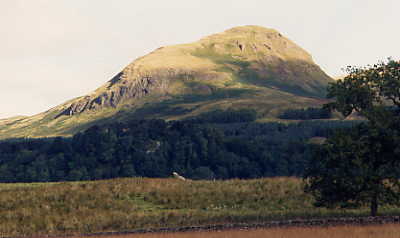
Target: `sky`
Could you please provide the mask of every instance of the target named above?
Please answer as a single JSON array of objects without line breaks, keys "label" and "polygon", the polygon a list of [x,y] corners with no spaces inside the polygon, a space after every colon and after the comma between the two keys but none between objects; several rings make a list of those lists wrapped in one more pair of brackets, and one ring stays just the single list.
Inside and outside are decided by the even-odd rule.
[{"label": "sky", "polygon": [[315,62],[329,75],[335,77],[345,74],[341,69],[349,65],[362,66],[376,63],[389,57],[400,59],[400,43],[399,18],[400,0],[336,0],[332,1],[308,0],[172,0],[0,0],[0,119],[18,115],[32,115],[42,112],[73,98],[87,94],[106,82],[136,58],[144,55],[161,46],[193,42],[208,35],[220,32],[236,26],[249,25],[257,25],[269,28],[274,28],[312,54]]}]

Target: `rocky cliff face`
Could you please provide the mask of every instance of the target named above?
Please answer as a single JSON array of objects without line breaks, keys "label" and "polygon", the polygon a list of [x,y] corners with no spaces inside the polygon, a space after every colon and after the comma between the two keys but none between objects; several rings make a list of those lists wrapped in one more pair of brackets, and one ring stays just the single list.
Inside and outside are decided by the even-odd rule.
[{"label": "rocky cliff face", "polygon": [[168,91],[169,84],[177,80],[189,81],[194,78],[205,80],[218,80],[219,74],[170,68],[166,69],[157,69],[147,72],[141,72],[128,66],[126,69],[117,75],[103,87],[97,90],[101,92],[99,93],[94,92],[93,94],[85,96],[76,101],[61,113],[60,115],[72,115],[86,111],[100,109],[103,107],[117,107],[117,105],[129,99],[136,99],[138,100],[144,96],[156,93],[164,96]]}]

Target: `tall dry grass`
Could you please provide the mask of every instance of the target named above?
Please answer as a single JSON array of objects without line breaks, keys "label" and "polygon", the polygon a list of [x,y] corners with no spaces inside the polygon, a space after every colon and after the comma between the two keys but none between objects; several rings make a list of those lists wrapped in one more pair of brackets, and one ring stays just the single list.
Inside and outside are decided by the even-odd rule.
[{"label": "tall dry grass", "polygon": [[[344,216],[368,214],[368,208],[349,211],[332,211],[316,208],[312,206],[313,199],[308,195],[304,194],[301,179],[293,178],[271,178],[248,180],[207,181],[194,181],[188,182],[172,179],[157,179],[132,178],[102,181],[80,182],[69,182],[45,184],[0,184],[0,236],[58,235],[121,231],[146,228],[173,227],[228,223],[251,222],[261,223],[270,220],[331,216]],[[400,209],[386,208],[385,213],[398,213]]]}]

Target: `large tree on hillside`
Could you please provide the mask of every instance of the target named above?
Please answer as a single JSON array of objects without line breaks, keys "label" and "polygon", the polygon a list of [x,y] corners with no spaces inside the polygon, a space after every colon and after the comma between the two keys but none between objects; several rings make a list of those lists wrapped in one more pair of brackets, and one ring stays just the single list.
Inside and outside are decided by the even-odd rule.
[{"label": "large tree on hillside", "polygon": [[305,174],[306,191],[314,195],[317,206],[332,207],[355,207],[368,204],[371,209],[371,215],[376,217],[379,204],[397,204],[400,199],[399,193],[400,189],[399,179],[400,155],[400,77],[400,63],[390,60],[386,63],[381,63],[365,68],[348,67],[349,75],[343,79],[331,84],[328,88],[328,97],[336,99],[325,107],[341,112],[345,117],[355,112],[366,118],[365,122],[349,131],[338,133],[317,149]]}]

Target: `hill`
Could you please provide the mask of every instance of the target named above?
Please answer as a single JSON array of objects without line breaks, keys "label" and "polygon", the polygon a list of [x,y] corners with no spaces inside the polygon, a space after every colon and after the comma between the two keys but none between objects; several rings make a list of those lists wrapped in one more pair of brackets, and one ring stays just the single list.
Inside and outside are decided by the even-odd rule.
[{"label": "hill", "polygon": [[21,137],[68,136],[87,128],[92,125],[135,118],[159,118],[169,120],[183,119],[218,109],[222,110],[231,109],[251,108],[256,110],[259,118],[276,118],[279,113],[288,108],[300,108],[318,106],[326,102],[324,98],[326,85],[332,81],[313,61],[311,55],[275,30],[256,26],[244,26],[232,28],[224,32],[206,37],[194,43],[162,47],[132,62],[108,82],[90,94],[74,99],[35,116],[16,118],[0,122],[0,138]]}]

